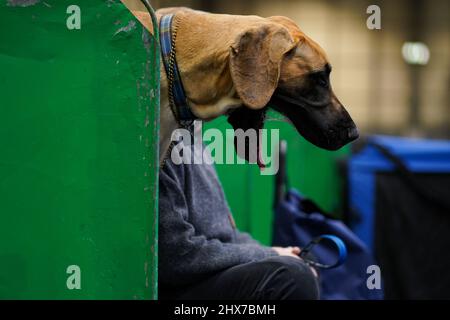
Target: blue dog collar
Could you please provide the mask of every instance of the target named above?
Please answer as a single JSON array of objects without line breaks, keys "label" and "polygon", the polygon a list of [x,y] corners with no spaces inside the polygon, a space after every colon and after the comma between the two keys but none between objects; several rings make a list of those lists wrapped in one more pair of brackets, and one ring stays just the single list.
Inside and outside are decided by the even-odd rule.
[{"label": "blue dog collar", "polygon": [[175,47],[176,31],[176,24],[173,29],[174,14],[169,14],[161,17],[160,22],[160,44],[163,61],[167,77],[169,89],[169,101],[174,115],[181,127],[189,127],[196,118],[191,111],[188,104],[176,60],[176,51]]},{"label": "blue dog collar", "polygon": [[[343,264],[347,257],[347,249],[343,241],[339,237],[332,235],[326,234],[318,237],[309,242],[301,251],[299,256],[308,264],[312,266],[324,269],[328,269],[335,268]],[[336,247],[338,251],[338,257],[337,261],[333,264],[323,264],[306,258],[307,253],[309,253],[314,246],[325,240],[332,242]]]}]

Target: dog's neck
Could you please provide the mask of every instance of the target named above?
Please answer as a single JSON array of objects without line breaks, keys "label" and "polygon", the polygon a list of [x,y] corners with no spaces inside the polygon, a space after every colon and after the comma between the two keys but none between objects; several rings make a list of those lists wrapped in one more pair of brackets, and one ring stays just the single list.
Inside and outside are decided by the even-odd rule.
[{"label": "dog's neck", "polygon": [[[179,126],[170,106],[168,96],[167,79],[164,70],[161,70],[160,106],[160,158],[160,164],[166,158],[169,147],[172,141],[171,140],[172,134]],[[188,100],[190,108],[200,121],[201,120],[207,121],[215,118],[223,114],[230,109],[239,107],[243,104],[240,99],[234,97],[235,92],[233,87],[228,94],[221,97],[212,103],[200,105]]]},{"label": "dog's neck", "polygon": [[[178,66],[189,105],[193,114],[201,120],[208,121],[226,113],[230,109],[242,106],[242,102],[236,94],[229,69],[229,61],[230,47],[240,30],[239,26],[229,27],[230,22],[228,17],[227,21],[221,21],[223,16],[206,15],[196,12],[190,12],[186,14],[182,12],[176,12],[179,19],[176,47]],[[169,104],[167,88],[167,79],[164,67],[161,60],[161,71],[160,156],[161,162],[166,157],[166,153],[170,145],[172,133],[178,126]],[[236,24],[242,21],[236,17]],[[245,21],[248,25],[248,16]]]}]

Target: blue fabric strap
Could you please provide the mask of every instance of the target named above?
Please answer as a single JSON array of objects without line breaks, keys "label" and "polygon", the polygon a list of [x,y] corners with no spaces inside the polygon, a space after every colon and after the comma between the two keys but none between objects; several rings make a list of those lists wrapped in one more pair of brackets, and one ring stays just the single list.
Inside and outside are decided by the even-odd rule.
[{"label": "blue fabric strap", "polygon": [[177,120],[181,126],[186,127],[190,125],[196,118],[191,111],[188,105],[181,79],[175,56],[173,57],[172,66],[173,70],[171,79],[169,79],[171,73],[170,70],[170,62],[171,54],[175,55],[175,51],[174,45],[172,42],[172,23],[174,18],[174,14],[168,14],[161,17],[160,22],[160,44],[163,61],[167,77],[168,77],[168,85],[171,86],[173,101],[170,101],[171,105],[173,102],[173,111]]},{"label": "blue fabric strap", "polygon": [[[332,235],[326,234],[318,237],[309,242],[300,252],[300,257],[307,263],[315,267],[318,267],[324,269],[328,269],[335,268],[343,264],[347,257],[347,249],[343,241],[339,237]],[[334,264],[325,264],[310,260],[310,259],[306,258],[306,254],[311,251],[313,247],[323,241],[323,240],[327,240],[332,242],[336,247],[338,251],[338,258]]]}]

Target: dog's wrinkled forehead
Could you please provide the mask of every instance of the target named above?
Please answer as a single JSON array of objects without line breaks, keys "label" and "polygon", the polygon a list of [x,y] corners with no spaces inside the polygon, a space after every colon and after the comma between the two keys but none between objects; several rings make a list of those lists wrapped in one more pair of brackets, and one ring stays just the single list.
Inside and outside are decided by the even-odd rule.
[{"label": "dog's wrinkled forehead", "polygon": [[327,64],[329,64],[327,56],[325,52],[317,43],[302,32],[295,22],[288,18],[283,16],[275,16],[267,18],[274,22],[278,23],[282,25],[288,30],[294,41],[296,43],[295,54],[297,57],[301,58],[303,66],[309,72],[320,71],[324,69]]},{"label": "dog's wrinkled forehead", "polygon": [[289,32],[296,43],[300,41],[303,36],[304,38],[304,34],[299,28],[294,21],[286,17],[282,16],[274,16],[267,18],[271,21],[275,22],[284,26]]}]

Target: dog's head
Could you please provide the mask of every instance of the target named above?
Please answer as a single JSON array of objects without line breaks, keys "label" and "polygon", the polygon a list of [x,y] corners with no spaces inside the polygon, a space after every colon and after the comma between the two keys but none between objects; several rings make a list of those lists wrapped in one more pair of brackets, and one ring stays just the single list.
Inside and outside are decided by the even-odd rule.
[{"label": "dog's head", "polygon": [[229,117],[229,121],[235,129],[241,128],[245,130],[250,128],[259,129],[263,127],[264,115],[268,105],[284,115],[292,122],[300,134],[316,146],[329,150],[335,150],[356,139],[358,134],[355,124],[348,113],[332,91],[329,76],[332,68],[322,48],[299,29],[294,22],[284,17],[272,17],[267,19],[267,23],[262,23],[243,31],[237,38],[230,50],[230,64],[231,76],[238,95],[246,107],[234,110]]}]

